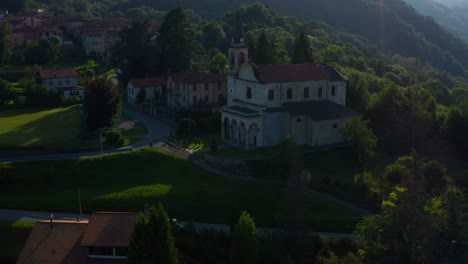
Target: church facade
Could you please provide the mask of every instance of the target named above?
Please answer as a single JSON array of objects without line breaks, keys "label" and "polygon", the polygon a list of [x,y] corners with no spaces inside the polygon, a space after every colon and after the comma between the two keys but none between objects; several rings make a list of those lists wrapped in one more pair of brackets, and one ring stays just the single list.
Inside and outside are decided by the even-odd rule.
[{"label": "church facade", "polygon": [[227,88],[227,105],[222,108],[222,140],[228,144],[248,149],[278,145],[290,136],[299,145],[320,146],[341,143],[345,140],[341,132],[350,118],[358,114],[345,107],[347,80],[344,76],[331,66],[313,64],[257,65],[248,59],[248,47],[245,41],[239,17],[231,42],[229,50],[229,70]]}]

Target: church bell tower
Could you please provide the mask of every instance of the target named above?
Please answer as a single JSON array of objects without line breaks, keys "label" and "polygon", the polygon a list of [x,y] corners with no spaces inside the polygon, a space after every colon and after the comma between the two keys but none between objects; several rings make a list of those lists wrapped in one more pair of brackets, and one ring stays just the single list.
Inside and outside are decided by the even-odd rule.
[{"label": "church bell tower", "polygon": [[240,17],[240,13],[238,11],[237,15],[237,19],[230,45],[228,52],[229,74],[234,76],[238,74],[241,65],[248,61],[248,47],[246,43],[245,44],[244,34]]}]

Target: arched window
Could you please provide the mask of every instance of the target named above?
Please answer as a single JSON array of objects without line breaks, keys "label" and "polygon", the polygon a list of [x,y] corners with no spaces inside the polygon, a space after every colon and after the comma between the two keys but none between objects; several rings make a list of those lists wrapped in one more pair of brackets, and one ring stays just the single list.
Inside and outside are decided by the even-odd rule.
[{"label": "arched window", "polygon": [[318,96],[320,99],[323,95],[323,88],[321,87],[319,87],[318,92]]},{"label": "arched window", "polygon": [[252,89],[249,87],[247,87],[246,90],[246,97],[247,99],[251,99],[252,97]]},{"label": "arched window", "polygon": [[233,67],[235,62],[235,57],[234,52],[231,52],[229,60],[230,62],[230,66]]},{"label": "arched window", "polygon": [[331,96],[335,96],[336,94],[336,88],[337,87],[333,86],[331,88]]},{"label": "arched window", "polygon": [[244,52],[241,52],[239,55],[239,66],[241,66],[245,61],[245,56]]}]

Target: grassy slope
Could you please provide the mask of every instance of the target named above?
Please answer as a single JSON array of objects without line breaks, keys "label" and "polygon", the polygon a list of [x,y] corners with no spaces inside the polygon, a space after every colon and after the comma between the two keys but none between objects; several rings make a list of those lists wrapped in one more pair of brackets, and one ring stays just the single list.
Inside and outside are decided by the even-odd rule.
[{"label": "grassy slope", "polygon": [[[55,211],[78,211],[78,185],[80,185],[83,209],[88,212],[99,210],[140,210],[145,203],[163,202],[172,216],[180,219],[219,223],[229,223],[234,208],[251,212],[259,226],[278,226],[288,199],[287,189],[281,185],[229,179],[211,174],[196,167],[188,161],[154,150],[147,149],[130,153],[108,156],[101,161],[99,158],[64,161],[0,164],[0,208],[16,208]],[[325,231],[351,231],[360,215],[344,207],[308,194],[301,201],[306,207],[305,214],[310,227]]]},{"label": "grassy slope", "polygon": [[71,148],[78,147],[83,143],[78,137],[80,133],[80,121],[79,105],[69,107],[50,109],[37,111],[36,109],[26,109],[2,111],[0,113],[0,148],[12,148],[17,147],[26,148],[47,146],[49,148]]},{"label": "grassy slope", "polygon": [[32,228],[34,227],[34,223],[18,222],[0,222],[0,263],[15,263],[17,258],[25,243],[30,233]]}]

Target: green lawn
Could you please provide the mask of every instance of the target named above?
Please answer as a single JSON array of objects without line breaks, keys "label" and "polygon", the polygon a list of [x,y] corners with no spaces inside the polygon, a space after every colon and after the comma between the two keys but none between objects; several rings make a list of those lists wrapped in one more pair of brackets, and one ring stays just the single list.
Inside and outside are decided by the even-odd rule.
[{"label": "green lawn", "polygon": [[[35,162],[10,164],[6,163],[0,164],[0,208],[11,208],[53,211],[78,211],[78,186],[80,187],[83,209],[87,212],[99,210],[127,210],[136,211],[142,209],[145,203],[153,204],[159,201],[164,203],[172,217],[184,220],[218,223],[229,223],[234,210],[247,210],[252,214],[259,226],[279,226],[290,200],[291,192],[283,185],[231,179],[211,174],[196,167],[189,161],[156,150],[146,149],[123,154],[107,156],[102,161],[98,158],[62,161]],[[305,209],[304,216],[311,228],[323,231],[351,231],[361,215],[335,203],[308,194],[300,200]]]},{"label": "green lawn", "polygon": [[[90,137],[83,137],[81,129],[81,119],[79,105],[49,109],[20,109],[0,111],[0,149],[41,149],[72,150],[94,150],[99,148],[99,138],[94,136]],[[125,138],[124,146],[134,143],[143,139],[142,137]],[[107,149],[120,147],[119,145],[108,143],[104,141],[103,148]],[[131,129],[127,133],[136,135],[140,135],[147,132]]]},{"label": "green lawn", "polygon": [[33,148],[37,147],[58,148],[62,149],[67,148],[73,148],[78,146],[83,143],[79,138],[81,123],[80,111],[78,105],[67,107],[41,110],[33,109],[20,109],[4,111],[0,111],[0,144],[0,148]]},{"label": "green lawn", "polygon": [[34,227],[34,223],[22,222],[0,222],[0,263],[16,263],[16,260],[25,243],[28,238],[32,228]]}]

